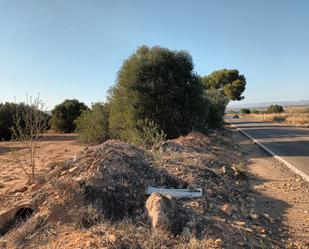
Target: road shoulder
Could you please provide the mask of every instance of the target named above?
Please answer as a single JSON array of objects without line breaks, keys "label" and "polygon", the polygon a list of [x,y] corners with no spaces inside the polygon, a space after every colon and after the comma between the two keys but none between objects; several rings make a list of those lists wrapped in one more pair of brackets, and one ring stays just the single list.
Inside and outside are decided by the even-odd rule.
[{"label": "road shoulder", "polygon": [[281,236],[281,241],[286,241],[290,248],[309,248],[309,184],[300,177],[289,170],[255,144],[245,136],[234,130],[233,136],[237,143],[239,143],[245,154],[248,162],[248,173],[250,185],[256,192],[256,208],[262,213],[270,214],[278,219],[282,225],[274,228],[274,236]]}]

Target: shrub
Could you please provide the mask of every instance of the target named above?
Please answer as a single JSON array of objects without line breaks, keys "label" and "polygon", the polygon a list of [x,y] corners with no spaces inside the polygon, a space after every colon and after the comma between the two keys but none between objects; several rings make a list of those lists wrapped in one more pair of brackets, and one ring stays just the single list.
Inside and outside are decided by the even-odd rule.
[{"label": "shrub", "polygon": [[242,95],[246,86],[246,79],[243,75],[239,74],[239,71],[235,69],[221,69],[213,72],[207,76],[201,77],[201,81],[205,90],[206,96],[210,103],[208,119],[208,123],[211,128],[216,128],[222,125],[226,107],[230,100],[235,100],[239,101],[245,98]]},{"label": "shrub", "polygon": [[74,121],[81,115],[82,111],[87,110],[88,108],[85,104],[75,99],[70,100],[66,99],[62,104],[56,105],[52,112],[51,127],[53,130],[67,133],[72,132],[74,131],[76,127]]},{"label": "shrub", "polygon": [[145,120],[139,120],[137,123],[138,129],[139,129],[141,133],[140,137],[141,139],[140,143],[146,148],[152,148],[153,146],[158,144],[166,139],[166,134],[161,130],[160,129],[158,125],[152,121],[147,119],[143,119]]},{"label": "shrub", "polygon": [[204,102],[203,89],[200,79],[193,71],[193,64],[191,56],[186,51],[172,51],[165,48],[142,46],[124,62],[118,74],[116,85],[110,90],[110,129],[113,136],[128,141],[135,143],[141,140],[141,134],[137,124],[138,120],[142,120],[147,119],[153,122],[166,134],[167,138],[174,138],[188,133],[193,129],[200,129],[205,128],[206,113],[207,107]]},{"label": "shrub", "polygon": [[262,112],[256,109],[254,109],[250,112],[253,114],[260,114]]},{"label": "shrub", "polygon": [[45,105],[39,96],[35,98],[27,98],[27,102],[23,105],[17,109],[16,114],[13,119],[14,119],[14,125],[12,129],[14,139],[21,141],[25,148],[27,148],[26,153],[30,160],[30,162],[28,166],[29,170],[25,169],[25,162],[20,166],[28,176],[33,182],[35,179],[35,175],[36,155],[38,143],[41,137],[39,133],[45,133],[48,127],[48,114],[44,113]]},{"label": "shrub", "polygon": [[14,122],[14,116],[15,116],[18,105],[13,103],[8,103],[2,104],[1,102],[0,107],[0,139],[8,140],[11,139],[12,134],[12,130]]},{"label": "shrub", "polygon": [[92,104],[92,108],[82,112],[81,116],[77,118],[75,122],[76,126],[76,130],[79,134],[79,139],[83,142],[96,144],[101,143],[109,139],[109,130],[108,126],[109,112],[109,108],[107,104],[101,103],[97,103],[93,105]]},{"label": "shrub", "polygon": [[243,114],[250,114],[251,113],[250,109],[244,108],[239,111]]},{"label": "shrub", "polygon": [[268,113],[283,113],[284,111],[283,107],[279,105],[272,105],[268,107],[266,111]]},{"label": "shrub", "polygon": [[[28,107],[24,103],[20,103],[16,104],[17,103],[10,103],[8,102],[4,104],[0,103],[0,140],[9,140],[12,138],[14,126],[14,117],[15,119],[17,113],[25,112]],[[44,113],[43,114],[47,120],[48,119],[50,118],[48,114]],[[24,127],[24,122],[20,122],[21,127]]]},{"label": "shrub", "polygon": [[224,117],[226,107],[228,103],[228,100],[222,92],[216,89],[210,89],[206,91],[206,96],[209,102],[209,110],[207,122],[210,128],[216,128],[221,126],[223,122],[223,115]]},{"label": "shrub", "polygon": [[222,69],[212,72],[210,75],[202,77],[202,81],[205,88],[208,89],[216,89],[223,93],[225,97],[229,100],[239,100],[237,101],[244,99],[244,95],[243,97],[242,94],[245,90],[246,86],[246,79],[244,75],[239,74],[239,71],[235,69]]}]

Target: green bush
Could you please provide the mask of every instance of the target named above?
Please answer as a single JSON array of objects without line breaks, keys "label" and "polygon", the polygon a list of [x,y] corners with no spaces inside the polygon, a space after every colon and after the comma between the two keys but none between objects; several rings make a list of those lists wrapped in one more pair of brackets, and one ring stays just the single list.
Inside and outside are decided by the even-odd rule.
[{"label": "green bush", "polygon": [[11,139],[12,135],[13,134],[12,129],[14,125],[14,116],[16,115],[17,109],[20,105],[13,103],[6,103],[4,104],[0,103],[0,139],[3,140],[7,140]]},{"label": "green bush", "polygon": [[260,114],[262,112],[256,109],[254,109],[250,112],[253,114]]},{"label": "green bush", "polygon": [[220,127],[223,123],[223,118],[225,113],[226,107],[230,101],[238,101],[244,99],[244,96],[242,96],[246,86],[246,79],[243,75],[239,74],[239,71],[235,69],[222,69],[213,72],[207,76],[201,77],[201,81],[205,90],[205,94],[209,102],[208,124],[210,128],[216,128]]},{"label": "green bush", "polygon": [[166,134],[167,138],[174,138],[188,133],[193,129],[197,130],[206,129],[207,112],[208,108],[207,103],[204,99],[203,87],[199,78],[194,72],[193,64],[191,56],[186,51],[172,51],[165,48],[142,46],[124,62],[118,74],[116,85],[110,91],[110,116],[109,123],[112,136],[127,141],[137,143],[142,139],[138,124],[138,120],[143,120],[147,119],[153,122]]},{"label": "green bush", "polygon": [[[0,103],[0,140],[9,140],[12,138],[14,129],[16,124],[16,117],[17,113],[29,113],[25,110],[28,108],[32,108],[27,105],[23,103],[17,103],[19,104],[6,102],[7,103]],[[50,119],[50,117],[48,114],[44,113],[45,119],[48,123]],[[25,126],[24,122],[22,119],[19,124],[22,128]]]},{"label": "green bush", "polygon": [[266,111],[268,113],[283,113],[284,111],[283,107],[279,105],[272,105],[268,107]]},{"label": "green bush", "polygon": [[240,113],[245,114],[250,114],[251,113],[250,109],[244,108],[243,107],[240,111]]},{"label": "green bush", "polygon": [[209,110],[208,117],[207,121],[210,128],[216,128],[221,126],[222,125],[226,107],[228,103],[228,100],[223,93],[223,92],[213,88],[206,90],[206,96],[209,102]]},{"label": "green bush", "polygon": [[109,139],[109,129],[108,125],[109,115],[109,108],[107,104],[101,103],[97,103],[93,105],[92,104],[92,108],[82,112],[81,116],[77,118],[75,122],[76,126],[76,130],[79,134],[79,139],[83,142],[95,144],[101,143]]},{"label": "green bush", "polygon": [[210,75],[202,77],[202,81],[205,88],[208,89],[216,89],[223,93],[225,97],[229,100],[236,100],[238,101],[244,99],[244,95],[243,97],[242,94],[245,90],[246,86],[246,79],[244,75],[239,74],[239,71],[235,69],[222,69],[212,72]]},{"label": "green bush", "polygon": [[88,108],[85,104],[75,99],[70,100],[66,99],[62,104],[56,105],[52,112],[51,124],[51,128],[56,131],[63,132],[67,133],[72,132],[75,130],[76,126],[74,122],[81,114],[83,110],[84,111],[88,109]]},{"label": "green bush", "polygon": [[137,123],[138,128],[140,131],[140,144],[144,146],[144,147],[148,149],[153,147],[153,146],[158,144],[166,139],[166,135],[160,128],[157,124],[150,120],[146,119],[142,120],[139,120]]}]

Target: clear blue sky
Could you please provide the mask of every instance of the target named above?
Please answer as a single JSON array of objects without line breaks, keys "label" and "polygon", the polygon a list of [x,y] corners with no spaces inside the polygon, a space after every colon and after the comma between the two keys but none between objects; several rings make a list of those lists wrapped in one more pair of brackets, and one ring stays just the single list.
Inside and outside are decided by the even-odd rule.
[{"label": "clear blue sky", "polygon": [[24,101],[26,93],[34,95],[38,92],[50,108],[67,98],[76,98],[88,104],[105,99],[108,88],[115,82],[116,74],[124,60],[140,45],[158,45],[173,49],[187,49],[193,57],[196,72],[201,75],[208,74],[214,70],[224,68],[236,68],[247,77],[246,103],[256,102],[309,99],[309,0],[302,0],[261,0],[257,1],[239,0],[215,0],[211,1],[179,0],[147,0],[141,1],[91,0],[0,0],[0,102],[17,100]]}]

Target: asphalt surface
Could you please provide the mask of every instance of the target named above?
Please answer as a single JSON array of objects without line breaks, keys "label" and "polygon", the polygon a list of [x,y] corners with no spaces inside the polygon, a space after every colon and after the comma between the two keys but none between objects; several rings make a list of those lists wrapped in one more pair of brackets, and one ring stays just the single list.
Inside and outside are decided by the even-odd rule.
[{"label": "asphalt surface", "polygon": [[301,128],[282,125],[273,123],[254,121],[247,120],[242,118],[236,119],[231,119],[227,118],[226,121],[229,122],[249,135],[276,154],[281,157],[308,176],[309,176],[309,128]]}]

